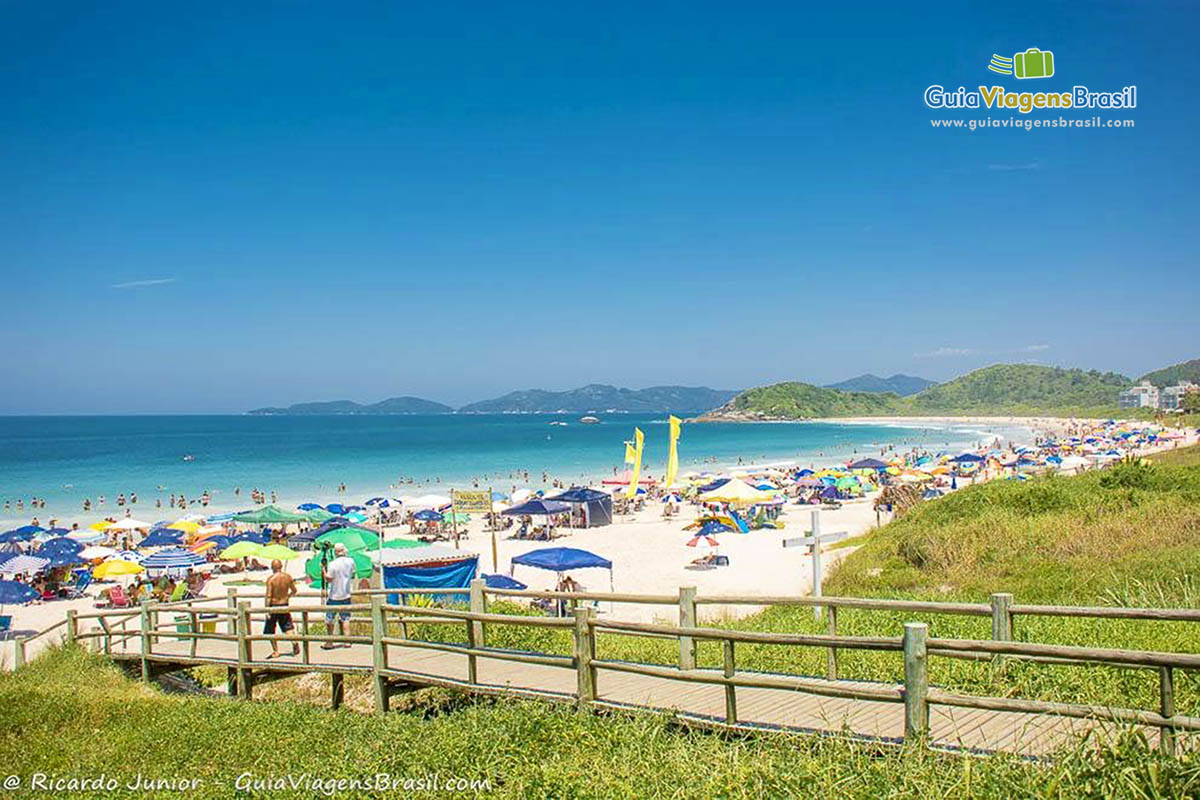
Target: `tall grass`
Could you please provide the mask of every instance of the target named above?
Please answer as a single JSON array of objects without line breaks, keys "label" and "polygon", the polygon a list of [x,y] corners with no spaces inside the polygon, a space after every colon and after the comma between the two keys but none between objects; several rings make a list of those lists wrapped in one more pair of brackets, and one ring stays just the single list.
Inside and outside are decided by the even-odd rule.
[{"label": "tall grass", "polygon": [[[449,713],[398,712],[384,716],[320,710],[300,704],[167,696],[130,680],[102,660],[74,648],[53,650],[22,672],[0,676],[0,759],[26,786],[33,772],[64,776],[110,775],[125,781],[135,777],[195,776],[202,781],[189,798],[233,797],[237,775],[351,778],[387,773],[397,777],[453,776],[487,783],[474,794],[498,798],[655,797],[692,798],[808,797],[823,798],[936,797],[1188,797],[1200,792],[1200,761],[1192,754],[1170,759],[1151,750],[1135,735],[1096,749],[1079,748],[1050,763],[1005,756],[980,758],[921,750],[884,750],[837,737],[792,737],[767,733],[730,737],[684,729],[657,717],[597,716],[537,702],[460,699]],[[311,797],[313,792],[284,790],[258,796]],[[390,792],[387,796],[442,796],[450,793]],[[112,796],[87,791],[72,796]],[[19,796],[52,796],[24,791]]]}]

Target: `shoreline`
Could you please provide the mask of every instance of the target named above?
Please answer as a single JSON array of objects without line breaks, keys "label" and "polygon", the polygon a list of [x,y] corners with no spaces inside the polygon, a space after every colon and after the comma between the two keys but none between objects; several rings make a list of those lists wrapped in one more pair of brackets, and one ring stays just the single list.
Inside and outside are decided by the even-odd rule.
[{"label": "shoreline", "polygon": [[[66,528],[74,521],[83,525],[111,517],[131,516],[149,521],[177,518],[187,514],[221,514],[259,507],[248,500],[251,487],[258,487],[269,497],[274,490],[277,505],[290,509],[303,502],[356,504],[371,496],[389,497],[446,494],[452,489],[490,488],[508,495],[520,488],[553,490],[556,481],[565,486],[597,484],[615,476],[613,461],[573,468],[523,469],[491,466],[477,470],[478,484],[470,477],[427,478],[404,484],[384,478],[376,480],[340,480],[335,477],[341,468],[331,465],[328,472],[306,484],[215,477],[186,493],[190,503],[186,510],[168,505],[168,490],[157,492],[151,487],[125,487],[138,490],[139,503],[119,507],[115,502],[117,492],[111,492],[103,506],[97,506],[98,493],[88,495],[93,501],[90,512],[80,509],[82,491],[78,489],[70,501],[42,489],[38,495],[48,500],[47,508],[16,510],[15,503],[8,511],[0,511],[0,530],[30,523],[35,516],[43,525],[53,519]],[[894,438],[872,437],[877,442],[831,441],[809,452],[781,446],[766,446],[715,455],[703,450],[688,458],[689,442],[685,426],[681,448],[680,471],[720,472],[769,464],[789,463],[811,467],[833,466],[851,458],[880,450],[885,443],[903,451],[916,446],[938,451],[972,444],[991,435],[1021,443],[1034,435],[1027,426],[994,420],[975,426],[1002,430],[957,431],[972,418],[939,418],[935,420],[909,418],[843,419],[812,421],[838,426],[877,424],[907,430]],[[643,474],[661,477],[665,462],[657,454],[643,462]],[[194,501],[206,488],[212,495],[207,507]],[[233,485],[241,485],[241,496],[233,495]],[[235,467],[219,474],[237,475]],[[347,483],[347,491],[337,491],[338,484]],[[162,507],[154,505],[161,498]]]}]

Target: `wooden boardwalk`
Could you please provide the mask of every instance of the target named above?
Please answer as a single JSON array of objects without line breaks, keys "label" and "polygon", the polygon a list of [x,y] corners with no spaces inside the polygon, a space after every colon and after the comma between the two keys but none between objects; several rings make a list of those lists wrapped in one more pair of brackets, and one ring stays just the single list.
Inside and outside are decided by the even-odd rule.
[{"label": "wooden boardwalk", "polygon": [[[487,613],[484,582],[472,583],[469,610],[388,604],[385,589],[362,592],[369,602],[335,607],[297,602],[290,609],[298,629],[280,643],[286,655],[268,660],[269,638],[260,633],[268,609],[236,594],[171,604],[76,614],[37,636],[62,628],[64,637],[140,667],[142,678],[198,665],[224,666],[230,674],[230,692],[249,700],[255,684],[302,673],[331,674],[331,702],[340,704],[346,674],[369,677],[377,711],[387,711],[390,694],[423,686],[451,687],[474,693],[529,697],[581,706],[670,714],[690,724],[736,730],[774,730],[824,735],[843,735],[886,744],[917,742],[948,749],[1044,756],[1073,745],[1089,733],[1108,741],[1121,729],[1138,728],[1157,746],[1173,751],[1181,735],[1200,732],[1200,718],[1175,712],[1175,673],[1200,670],[1200,655],[1013,642],[1011,621],[1016,614],[1169,620],[1194,624],[1200,617],[1197,610],[1017,606],[1008,595],[994,595],[991,606],[856,598],[696,598],[693,590],[680,590],[680,626],[599,619],[593,607],[576,607],[569,618]],[[928,684],[927,661],[932,658],[1013,659],[1085,669],[1104,666],[1153,671],[1159,678],[1160,702],[1156,710],[966,695]],[[696,627],[695,603],[719,601],[821,605],[829,609],[829,634],[789,634]],[[903,637],[844,636],[836,633],[837,608],[887,608],[909,612],[992,616],[993,640],[930,639],[925,622],[905,622]],[[738,668],[736,648],[747,645],[816,648],[827,652],[828,666],[825,677],[762,673]],[[678,644],[679,662],[669,665],[598,659],[595,640],[600,635],[649,636]],[[486,632],[494,626],[541,628],[571,637],[572,655],[506,650],[488,646]],[[838,652],[868,650],[892,654],[903,667],[903,683],[878,683],[838,679]],[[464,642],[408,638],[412,627],[433,623],[466,633]],[[355,617],[350,636],[326,634],[322,620],[326,611],[351,612]],[[697,667],[696,646],[701,640],[721,646],[723,668]],[[568,603],[593,601],[597,595],[495,591],[495,595],[553,596]],[[674,603],[676,598],[611,594],[600,597],[611,602]],[[300,656],[289,655],[295,642],[302,644]]]},{"label": "wooden boardwalk", "polygon": [[[799,691],[748,687],[737,689],[738,728],[780,729],[807,733],[848,734],[867,739],[898,743],[904,739],[904,706],[900,703],[825,697]],[[573,703],[576,699],[576,670],[572,667],[522,663],[479,656],[476,684],[469,684],[467,656],[415,647],[387,645],[388,678],[412,684],[448,686],[486,693],[509,693]],[[984,752],[1002,751],[1042,756],[1071,743],[1090,730],[1102,727],[1100,722],[1047,715],[934,706],[930,710],[930,738],[935,746]],[[685,720],[701,724],[721,724],[725,710],[724,687],[597,669],[596,703],[603,706],[674,713]],[[263,657],[270,651],[266,643],[259,643],[249,665],[259,676],[311,672],[346,674],[372,674],[373,659],[370,645],[356,644],[332,650],[311,647],[308,665],[289,655],[267,661]],[[192,657],[190,641],[173,640],[167,633],[152,645],[150,659],[158,664],[182,667],[202,664],[238,667],[236,642],[199,641]],[[113,659],[140,661],[140,638],[113,646]],[[841,686],[879,687],[869,682],[836,681]]]}]

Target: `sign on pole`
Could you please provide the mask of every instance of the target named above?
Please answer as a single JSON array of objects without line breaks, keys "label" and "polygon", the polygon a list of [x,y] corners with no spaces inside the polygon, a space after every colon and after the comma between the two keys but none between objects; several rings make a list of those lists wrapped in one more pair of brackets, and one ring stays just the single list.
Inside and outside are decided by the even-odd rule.
[{"label": "sign on pole", "polygon": [[[809,536],[784,539],[781,544],[785,548],[807,546],[812,559],[813,596],[822,597],[822,571],[821,548],[824,544],[845,539],[849,532],[843,531],[821,534],[819,510],[812,510],[811,515],[812,529]],[[815,617],[820,621],[822,614],[822,606],[814,606]]]}]

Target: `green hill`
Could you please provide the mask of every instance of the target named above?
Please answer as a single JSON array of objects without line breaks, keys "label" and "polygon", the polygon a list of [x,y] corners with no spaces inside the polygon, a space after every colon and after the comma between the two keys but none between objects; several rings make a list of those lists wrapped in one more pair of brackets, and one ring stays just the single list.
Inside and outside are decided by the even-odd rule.
[{"label": "green hill", "polygon": [[925,390],[912,397],[913,413],[990,413],[1051,411],[1055,409],[1117,407],[1119,391],[1132,383],[1128,377],[1114,373],[1024,364],[995,364]]},{"label": "green hill", "polygon": [[1119,391],[1132,383],[1130,379],[1120,374],[1024,364],[996,364],[931,387],[909,397],[900,397],[894,393],[850,392],[798,382],[786,382],[745,390],[731,401],[701,419],[791,419],[856,416],[1055,414],[1111,413],[1117,407]]},{"label": "green hill", "polygon": [[1160,389],[1166,386],[1176,385],[1183,381],[1189,381],[1200,384],[1200,358],[1198,358],[1160,369],[1141,376],[1138,381],[1148,381]]},{"label": "green hill", "polygon": [[731,418],[754,419],[760,418],[795,419],[819,417],[887,415],[907,413],[907,401],[892,393],[849,392],[797,382],[786,382],[751,389],[741,393],[710,416],[714,418]]}]

